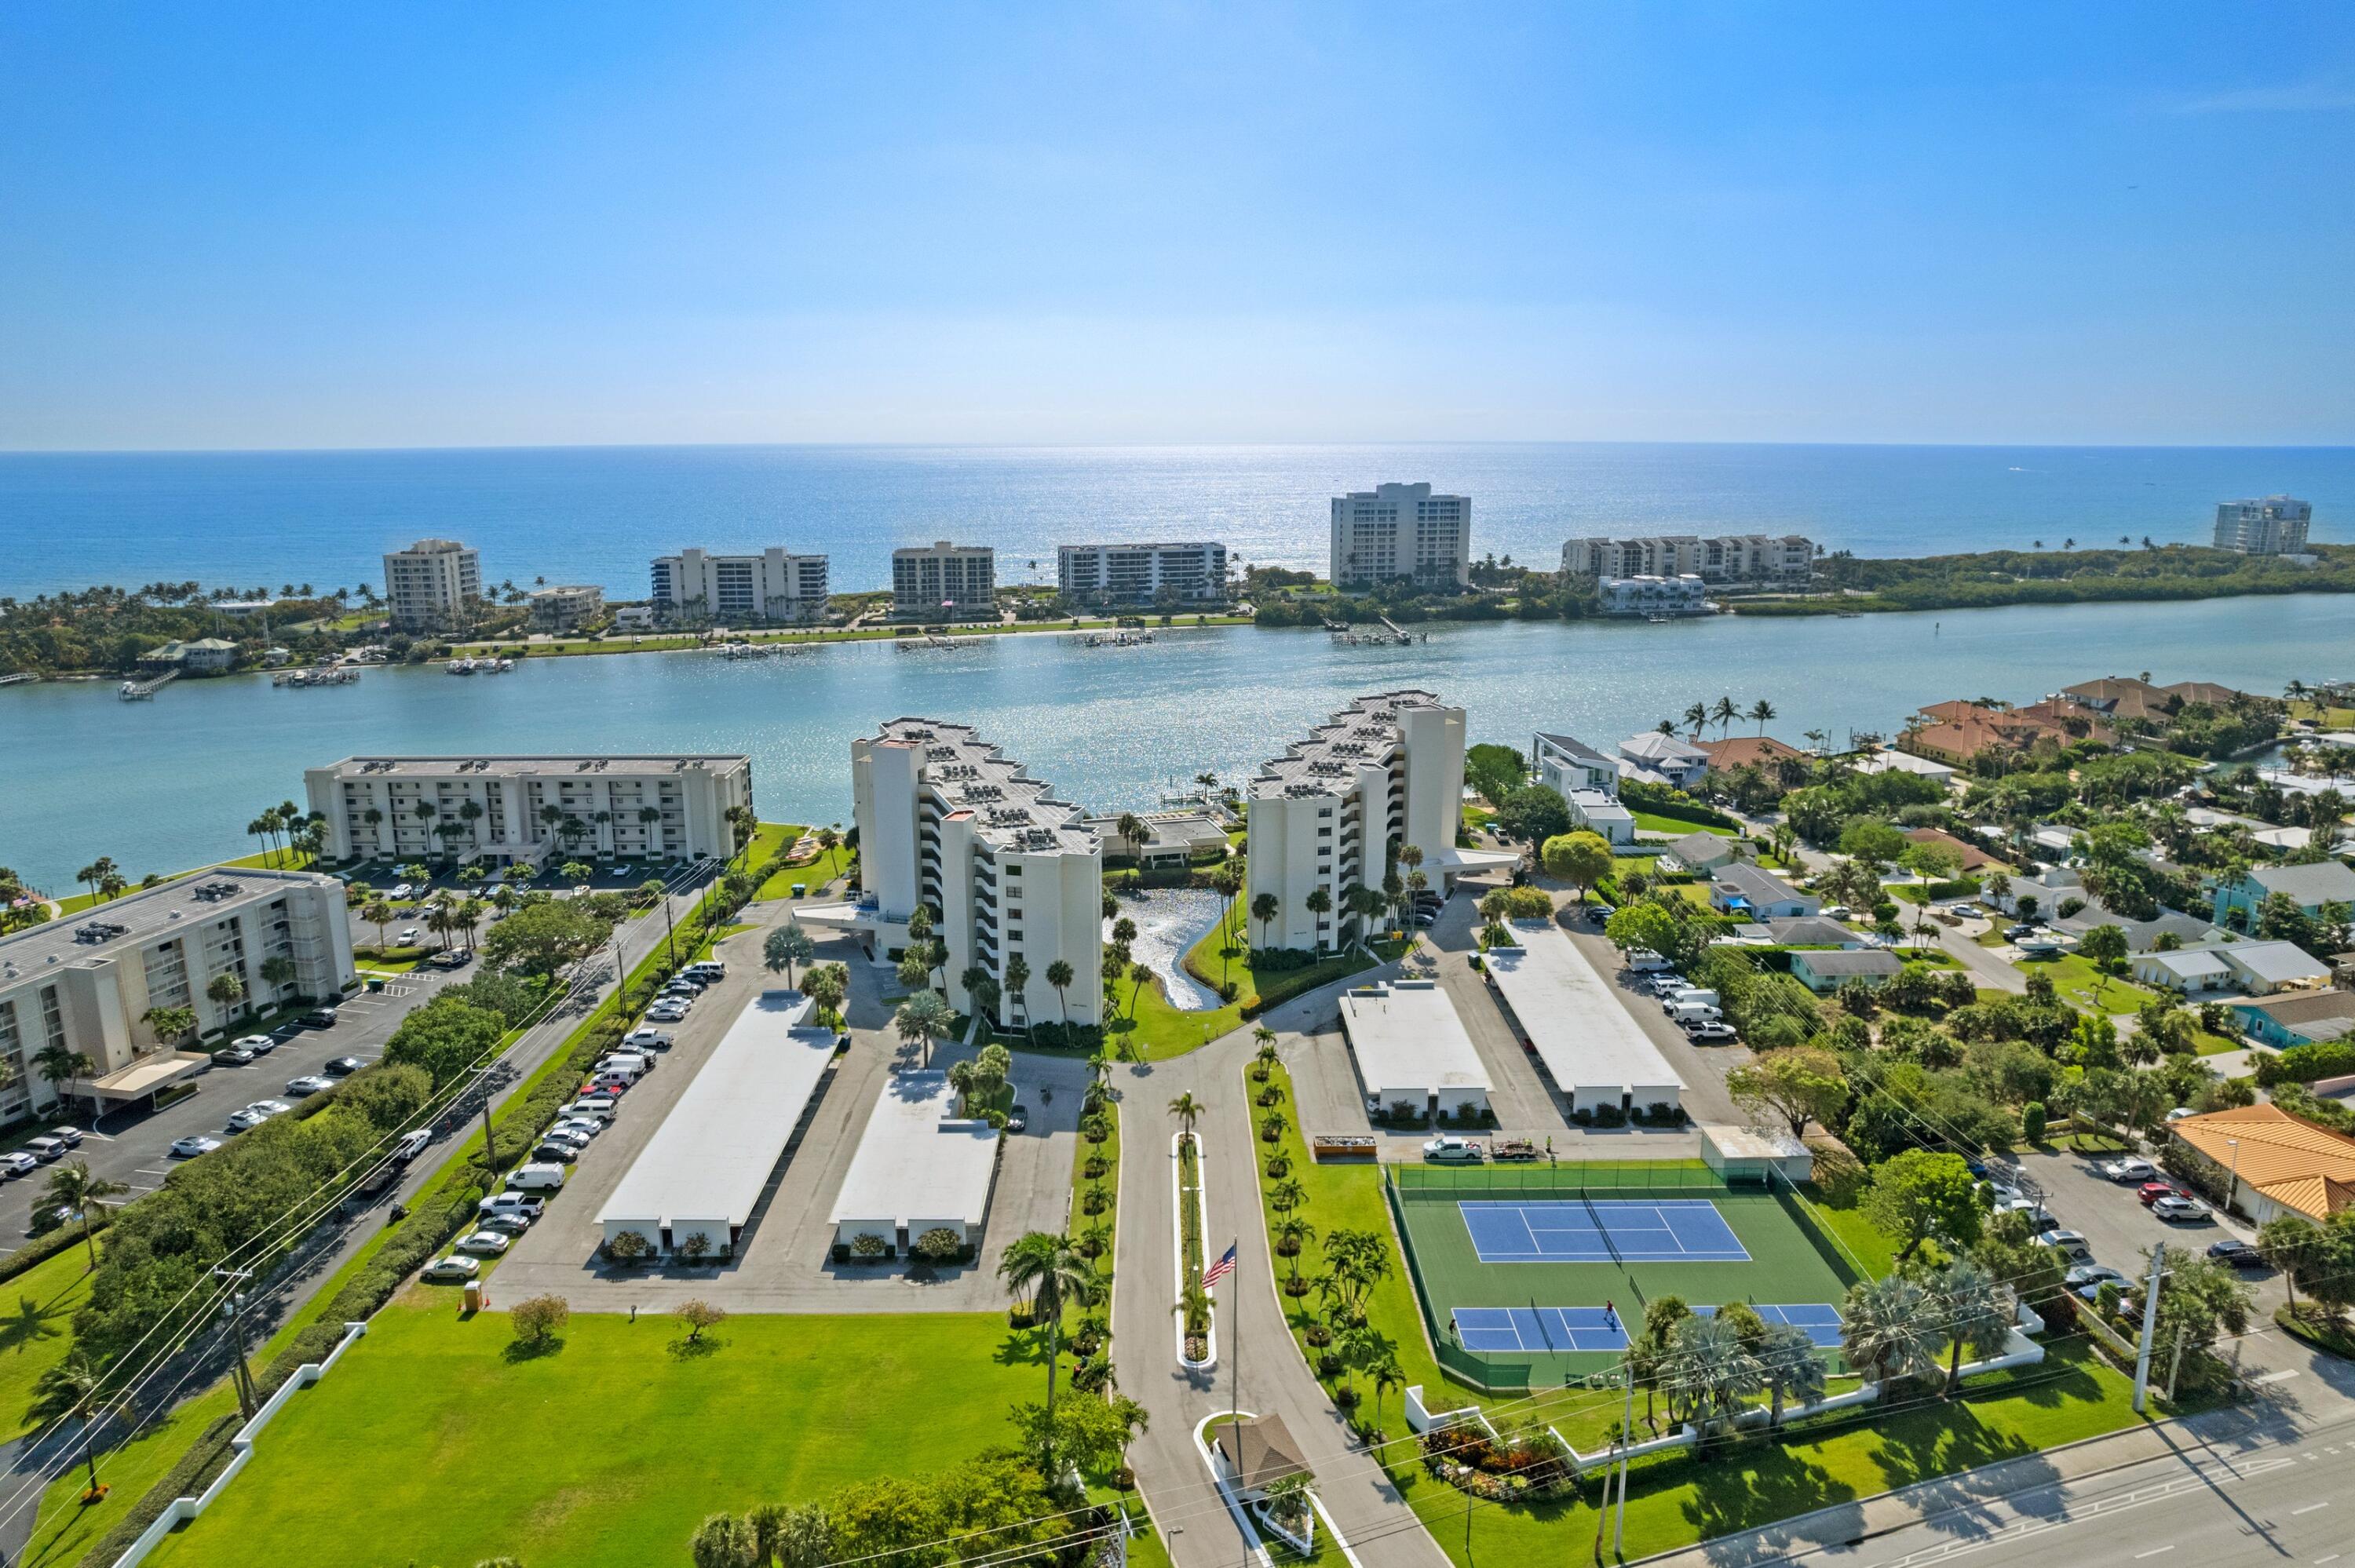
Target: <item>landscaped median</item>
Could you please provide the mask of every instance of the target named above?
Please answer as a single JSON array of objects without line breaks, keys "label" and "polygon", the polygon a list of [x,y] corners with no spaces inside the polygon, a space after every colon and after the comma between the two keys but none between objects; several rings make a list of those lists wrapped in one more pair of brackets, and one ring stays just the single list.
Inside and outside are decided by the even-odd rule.
[{"label": "landscaped median", "polygon": [[1182,961],[1188,973],[1215,992],[1231,984],[1235,999],[1207,1010],[1183,1010],[1171,1003],[1158,976],[1135,991],[1130,1014],[1107,1018],[1104,1032],[1107,1050],[1135,1062],[1163,1060],[1196,1050],[1284,1002],[1373,966],[1375,960],[1357,951],[1334,955],[1288,969],[1255,969],[1236,920],[1213,927],[1188,951]]}]

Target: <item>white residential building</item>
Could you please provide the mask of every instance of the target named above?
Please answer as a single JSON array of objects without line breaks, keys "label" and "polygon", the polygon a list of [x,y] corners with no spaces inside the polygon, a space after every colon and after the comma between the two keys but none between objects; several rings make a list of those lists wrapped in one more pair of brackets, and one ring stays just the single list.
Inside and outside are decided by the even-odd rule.
[{"label": "white residential building", "polygon": [[1617,758],[1602,753],[1570,736],[1540,732],[1534,735],[1531,754],[1539,783],[1568,798],[1578,790],[1598,791],[1615,800],[1620,779]]},{"label": "white residential building", "polygon": [[537,588],[527,594],[530,623],[537,630],[566,632],[600,619],[603,611],[602,588],[591,585],[562,585]]},{"label": "white residential building", "polygon": [[410,630],[432,630],[463,626],[482,601],[483,588],[478,552],[454,540],[421,539],[404,550],[384,555],[386,598],[391,620],[398,627]]},{"label": "white residential building", "polygon": [[[1250,922],[1252,946],[1307,949],[1341,948],[1359,935],[1359,918],[1347,910],[1347,894],[1360,885],[1380,891],[1393,853],[1412,845],[1423,856],[1420,868],[1433,888],[1444,890],[1463,873],[1511,863],[1515,855],[1456,848],[1464,786],[1465,713],[1427,692],[1402,690],[1362,697],[1266,765],[1245,790],[1249,844],[1246,908],[1273,895],[1279,910],[1273,922]],[[1330,902],[1325,910],[1311,910],[1308,900],[1321,891]]]},{"label": "white residential building", "polygon": [[658,616],[692,618],[729,626],[767,622],[796,624],[823,620],[828,602],[828,557],[823,554],[794,554],[774,546],[758,554],[714,555],[698,548],[687,548],[675,555],[654,558],[651,568],[650,603]]},{"label": "white residential building", "polygon": [[1227,598],[1228,556],[1225,546],[1213,542],[1066,545],[1059,547],[1059,590],[1065,599],[1082,604],[1132,605],[1220,603]]},{"label": "white residential building", "polygon": [[[851,744],[855,817],[859,837],[862,902],[837,911],[805,910],[806,922],[850,927],[868,939],[879,958],[893,958],[906,944],[905,923],[919,906],[930,909],[949,956],[944,966],[949,1000],[963,1012],[975,1005],[961,978],[969,966],[980,965],[1000,987],[996,1021],[1007,1028],[1061,1021],[1091,1025],[1102,1022],[1102,847],[1079,810],[964,725],[900,717]],[[1007,965],[1019,954],[1029,974],[1019,992],[1007,984]],[[1060,993],[1048,974],[1058,960],[1071,965],[1072,980]]]},{"label": "white residential building", "polygon": [[1682,789],[1698,781],[1709,770],[1710,754],[1698,746],[1675,736],[1649,730],[1625,739],[1619,746],[1619,772],[1623,778],[1647,783],[1664,783]]},{"label": "white residential building", "polygon": [[927,619],[995,617],[995,554],[990,546],[961,546],[943,540],[928,546],[898,548],[892,556],[893,615]]},{"label": "white residential building", "polygon": [[2222,503],[2218,506],[2212,547],[2249,555],[2296,555],[2307,552],[2311,514],[2311,503],[2285,495]]},{"label": "white residential building", "polygon": [[[159,1041],[146,1016],[153,1008],[189,1007],[205,1034],[229,1030],[249,1012],[301,998],[331,1001],[357,981],[343,886],[328,876],[308,874],[223,867],[102,903],[91,909],[0,938],[0,1060],[11,1072],[0,1093],[0,1121],[58,1106],[62,1087],[109,1108],[137,1101],[205,1070],[205,1055]],[[76,1085],[52,1086],[36,1069],[33,1059],[52,1044],[84,1053],[97,1065],[93,1075]],[[207,994],[217,977],[234,974],[244,988],[240,1001],[226,1006]],[[263,972],[281,958],[292,963],[291,978],[276,981]]]},{"label": "white residential building", "polygon": [[1754,534],[1722,536],[1687,535],[1620,538],[1593,537],[1570,539],[1562,548],[1562,571],[1570,577],[1586,578],[1698,576],[1709,583],[1805,583],[1813,574],[1817,547],[1812,540],[1796,535],[1776,536]]},{"label": "white residential building", "polygon": [[1708,585],[1697,575],[1687,574],[1675,577],[1641,576],[1601,578],[1596,585],[1601,613],[1606,616],[1689,616],[1710,613],[1711,607],[1707,598]]},{"label": "white residential building", "polygon": [[1467,496],[1434,494],[1429,483],[1382,483],[1373,491],[1332,498],[1329,577],[1336,587],[1370,586],[1403,577],[1421,587],[1457,588],[1469,584],[1471,503]]},{"label": "white residential building", "polygon": [[304,772],[308,809],[325,819],[329,859],[375,858],[400,863],[451,855],[463,862],[533,864],[576,855],[653,862],[732,854],[735,845],[729,810],[751,805],[751,762],[744,755],[661,754],[605,756],[357,756]]}]

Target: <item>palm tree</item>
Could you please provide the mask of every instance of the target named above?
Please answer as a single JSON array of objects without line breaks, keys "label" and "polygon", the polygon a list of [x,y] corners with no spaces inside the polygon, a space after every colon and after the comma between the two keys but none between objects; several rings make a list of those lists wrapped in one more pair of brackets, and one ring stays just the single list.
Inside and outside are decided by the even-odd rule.
[{"label": "palm tree", "polygon": [[1048,1341],[1048,1385],[1045,1428],[1047,1447],[1042,1472],[1053,1476],[1051,1451],[1056,1370],[1060,1355],[1060,1322],[1067,1300],[1086,1307],[1101,1299],[1103,1287],[1092,1266],[1066,1234],[1032,1231],[1007,1246],[996,1271],[1011,1294],[1029,1296],[1034,1321],[1044,1318]]},{"label": "palm tree", "polygon": [[97,1428],[122,1408],[121,1397],[101,1392],[101,1372],[85,1351],[78,1348],[42,1373],[35,1384],[34,1397],[27,1414],[37,1424],[60,1423],[78,1414],[84,1420],[82,1437],[83,1456],[88,1466],[86,1498],[97,1493],[99,1485],[95,1462]]},{"label": "palm tree", "polygon": [[1685,724],[1690,727],[1692,737],[1696,742],[1710,721],[1710,707],[1706,702],[1696,702],[1687,708],[1682,716]]},{"label": "palm tree", "polygon": [[95,1220],[107,1208],[106,1200],[127,1193],[129,1187],[96,1177],[85,1160],[53,1168],[47,1181],[45,1195],[48,1202],[62,1211],[79,1214],[91,1269],[97,1266],[94,1240]]},{"label": "palm tree", "polygon": [[1950,1398],[1959,1386],[1961,1356],[1966,1345],[1980,1354],[1997,1354],[2007,1341],[2013,1324],[2015,1305],[2010,1287],[2001,1284],[1982,1265],[1968,1257],[1957,1257],[1929,1277],[1927,1296],[1933,1313],[1949,1340],[1950,1352],[1945,1392]]},{"label": "palm tree", "polygon": [[1375,1391],[1375,1409],[1376,1424],[1380,1423],[1382,1393],[1387,1390],[1401,1387],[1406,1375],[1393,1349],[1386,1349],[1364,1370]]},{"label": "palm tree", "polygon": [[1746,715],[1759,726],[1758,734],[1763,738],[1764,725],[1778,716],[1777,712],[1769,701],[1762,697],[1754,702]]},{"label": "palm tree", "polygon": [[1300,1255],[1307,1243],[1315,1238],[1316,1232],[1310,1223],[1295,1213],[1282,1215],[1273,1229],[1279,1250],[1290,1258],[1291,1277],[1298,1278]]},{"label": "palm tree", "polygon": [[1922,1287],[1899,1276],[1851,1286],[1841,1308],[1841,1344],[1850,1366],[1870,1372],[1870,1380],[1885,1388],[1895,1380],[1924,1374],[1936,1365],[1933,1348],[1939,1335],[1930,1320],[1931,1307]]},{"label": "palm tree", "polygon": [[[1305,907],[1313,915],[1320,916],[1329,914],[1334,906],[1331,895],[1326,888],[1319,886],[1308,893],[1304,899]],[[1320,936],[1317,945],[1320,948],[1325,945]]]},{"label": "palm tree", "polygon": [[1205,1107],[1191,1091],[1188,1091],[1170,1100],[1167,1112],[1179,1121],[1182,1132],[1191,1135]]},{"label": "palm tree", "polygon": [[1250,906],[1251,917],[1261,926],[1263,948],[1267,945],[1267,928],[1281,912],[1281,902],[1273,893],[1262,893],[1253,898]]},{"label": "palm tree", "polygon": [[1730,726],[1731,723],[1742,716],[1740,708],[1728,694],[1721,694],[1712,706],[1710,716],[1711,721],[1719,726],[1721,730]]},{"label": "palm tree", "polygon": [[1050,962],[1044,975],[1050,984],[1057,992],[1063,1022],[1069,1026],[1067,988],[1075,980],[1075,971],[1068,961],[1059,959]]},{"label": "palm tree", "polygon": [[815,943],[809,932],[796,922],[789,920],[786,924],[773,930],[765,939],[763,952],[764,963],[773,972],[782,969],[787,974],[789,991],[794,988],[796,966],[808,963],[815,957]]},{"label": "palm tree", "polygon": [[1781,1427],[1786,1399],[1806,1406],[1824,1397],[1828,1371],[1806,1330],[1785,1323],[1768,1324],[1753,1352],[1759,1363],[1760,1374],[1771,1398],[1770,1431]]},{"label": "palm tree", "polygon": [[1258,1046],[1254,1058],[1263,1067],[1272,1069],[1281,1060],[1276,1043],[1276,1033],[1263,1022],[1255,1026],[1252,1035]]},{"label": "palm tree", "polygon": [[378,934],[378,948],[382,950],[386,942],[386,934],[390,921],[394,916],[394,911],[390,904],[383,897],[373,897],[360,910],[360,916],[363,921],[375,927]]},{"label": "palm tree", "polygon": [[75,1097],[80,1077],[96,1070],[96,1062],[87,1053],[61,1044],[52,1044],[37,1053],[33,1058],[33,1065],[41,1077],[54,1087],[61,1082],[69,1086],[66,1098]]},{"label": "palm tree", "polygon": [[1124,811],[1118,817],[1115,826],[1116,834],[1130,845],[1132,853],[1141,861],[1149,832],[1147,825],[1141,817],[1132,811]]},{"label": "palm tree", "polygon": [[927,990],[916,992],[903,1002],[894,1014],[894,1026],[901,1041],[917,1043],[920,1046],[922,1065],[928,1068],[932,1041],[950,1028],[954,1022],[954,1013],[948,1003],[935,992]]},{"label": "palm tree", "polygon": [[1763,1372],[1753,1353],[1742,1342],[1733,1322],[1722,1316],[1695,1316],[1678,1320],[1672,1334],[1665,1380],[1673,1403],[1682,1404],[1705,1436],[1731,1430],[1747,1398],[1764,1386]]}]

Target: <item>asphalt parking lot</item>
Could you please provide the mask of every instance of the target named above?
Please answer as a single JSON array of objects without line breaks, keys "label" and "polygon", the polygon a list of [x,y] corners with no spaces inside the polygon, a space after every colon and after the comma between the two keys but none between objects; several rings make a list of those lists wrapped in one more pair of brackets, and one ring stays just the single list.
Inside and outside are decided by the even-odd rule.
[{"label": "asphalt parking lot", "polygon": [[[211,1065],[192,1081],[196,1092],[158,1110],[116,1109],[100,1118],[94,1129],[86,1108],[70,1120],[86,1133],[82,1144],[65,1159],[86,1160],[94,1175],[131,1189],[118,1203],[156,1190],[176,1163],[167,1148],[180,1137],[200,1134],[227,1139],[226,1122],[230,1113],[255,1100],[275,1098],[293,1103],[283,1087],[292,1078],[318,1074],[328,1060],[347,1054],[372,1064],[403,1015],[431,996],[447,977],[440,970],[389,978],[382,993],[355,992],[338,1005],[338,1021],[329,1029],[305,1029],[247,1066]],[[0,1256],[28,1242],[32,1213],[44,1200],[48,1166],[0,1186]],[[53,1124],[46,1122],[22,1129],[27,1139]],[[243,1033],[267,1033],[260,1022]]]},{"label": "asphalt parking lot", "polygon": [[[2115,1183],[2099,1172],[2102,1163],[2120,1156],[2083,1156],[2056,1150],[2051,1152],[2030,1151],[2016,1160],[2023,1172],[2041,1188],[2044,1204],[2060,1226],[2083,1233],[2095,1261],[2131,1276],[2147,1272],[2147,1249],[2163,1241],[2170,1247],[2203,1255],[2211,1245],[2226,1239],[2254,1240],[2254,1228],[2219,1214],[2193,1222],[2166,1222],[2151,1213],[2137,1198],[2137,1183]],[[2267,1314],[2284,1298],[2279,1278],[2268,1270],[2246,1270],[2241,1277],[2255,1287],[2263,1311]]]}]

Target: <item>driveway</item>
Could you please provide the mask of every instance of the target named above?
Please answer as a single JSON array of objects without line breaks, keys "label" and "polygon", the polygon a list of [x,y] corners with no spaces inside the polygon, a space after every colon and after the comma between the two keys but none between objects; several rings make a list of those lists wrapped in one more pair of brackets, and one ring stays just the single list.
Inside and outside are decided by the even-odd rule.
[{"label": "driveway", "polygon": [[[2212,1243],[2228,1239],[2254,1241],[2254,1227],[2222,1215],[2194,1223],[2168,1223],[2140,1204],[2134,1184],[2116,1184],[2100,1174],[2098,1166],[2114,1156],[2086,1157],[2056,1150],[2027,1152],[2015,1161],[2041,1192],[2043,1202],[2060,1225],[2083,1233],[2095,1261],[2133,1276],[2148,1272],[2147,1249],[2163,1241],[2172,1249],[2203,1253]],[[2256,1287],[2259,1319],[2264,1321],[2286,1298],[2280,1277],[2270,1269],[2244,1272],[2241,1277]]]}]

